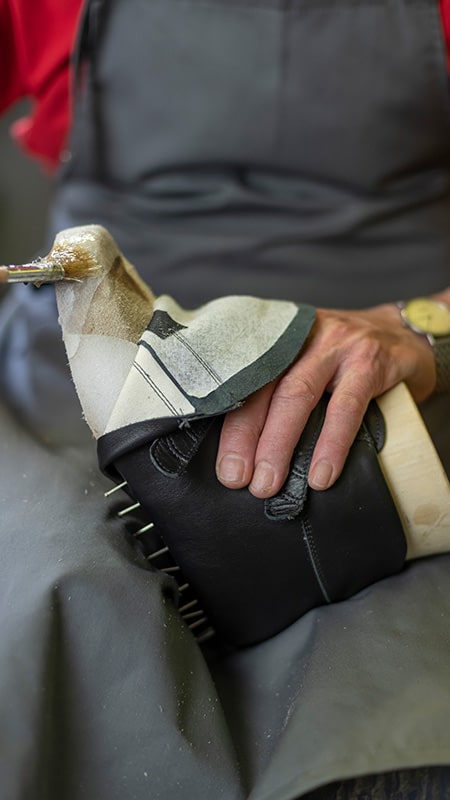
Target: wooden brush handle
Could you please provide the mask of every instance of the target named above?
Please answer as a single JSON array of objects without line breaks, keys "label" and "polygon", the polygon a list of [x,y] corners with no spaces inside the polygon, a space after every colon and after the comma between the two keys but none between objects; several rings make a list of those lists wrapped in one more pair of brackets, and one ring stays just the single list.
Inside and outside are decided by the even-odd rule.
[{"label": "wooden brush handle", "polygon": [[407,558],[412,559],[450,550],[450,485],[442,464],[416,405],[406,385],[401,383],[377,399],[386,422],[386,442],[379,456],[380,463],[400,515],[408,545]]}]

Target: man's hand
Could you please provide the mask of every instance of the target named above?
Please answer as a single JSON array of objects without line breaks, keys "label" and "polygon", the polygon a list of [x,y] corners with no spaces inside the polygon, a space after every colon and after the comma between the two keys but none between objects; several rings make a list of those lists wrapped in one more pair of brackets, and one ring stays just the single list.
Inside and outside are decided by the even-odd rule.
[{"label": "man's hand", "polygon": [[217,474],[220,481],[229,488],[241,488],[247,486],[253,495],[260,498],[270,497],[277,493],[286,479],[293,452],[311,411],[325,390],[331,393],[325,422],[314,451],[309,477],[310,487],[319,490],[326,489],[335,482],[342,470],[350,447],[358,431],[370,400],[404,380],[417,403],[432,393],[437,379],[433,351],[427,340],[402,326],[398,309],[393,305],[381,305],[365,311],[342,311],[318,309],[316,321],[308,341],[299,358],[281,377],[252,395],[242,407],[227,414],[224,421],[217,459]]}]

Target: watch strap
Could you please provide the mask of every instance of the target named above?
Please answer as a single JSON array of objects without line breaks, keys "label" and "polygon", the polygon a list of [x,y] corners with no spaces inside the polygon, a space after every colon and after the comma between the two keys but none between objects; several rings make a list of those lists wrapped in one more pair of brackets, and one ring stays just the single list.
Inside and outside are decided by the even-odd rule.
[{"label": "watch strap", "polygon": [[435,390],[436,393],[445,393],[450,392],[450,336],[439,338],[435,338],[433,348],[435,353],[437,378]]}]

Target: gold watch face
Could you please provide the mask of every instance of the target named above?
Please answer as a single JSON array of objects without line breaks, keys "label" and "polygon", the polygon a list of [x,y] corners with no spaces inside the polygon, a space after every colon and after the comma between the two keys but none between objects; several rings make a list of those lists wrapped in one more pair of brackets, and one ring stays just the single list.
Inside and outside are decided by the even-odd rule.
[{"label": "gold watch face", "polygon": [[436,337],[445,336],[450,334],[450,309],[445,305],[428,298],[416,298],[406,302],[401,312],[406,323],[417,332],[422,333],[431,334]]}]

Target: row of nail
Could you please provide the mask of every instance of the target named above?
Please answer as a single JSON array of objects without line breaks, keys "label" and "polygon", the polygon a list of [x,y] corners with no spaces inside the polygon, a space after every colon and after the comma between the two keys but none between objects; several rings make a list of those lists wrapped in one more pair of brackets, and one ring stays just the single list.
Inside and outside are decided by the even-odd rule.
[{"label": "row of nail", "polygon": [[[192,599],[178,607],[178,611],[192,632],[208,624],[208,629],[195,636],[198,642],[202,643],[210,639],[215,633],[213,628],[209,626],[208,620],[204,612],[200,607],[196,608],[199,604],[198,599]],[[153,562],[166,555],[172,559],[168,546],[163,546],[146,557],[149,562]],[[123,518],[137,510],[142,506],[139,502],[136,502],[118,511],[118,517]],[[161,572],[175,576],[182,570],[178,565],[174,564],[173,565],[164,567],[155,567]],[[123,481],[104,493],[105,498],[108,498],[120,490],[126,490],[127,481]],[[138,529],[133,534],[135,538],[147,533],[154,528],[154,522],[149,522]],[[178,590],[180,594],[186,593],[190,587],[189,583],[178,583]]]}]

